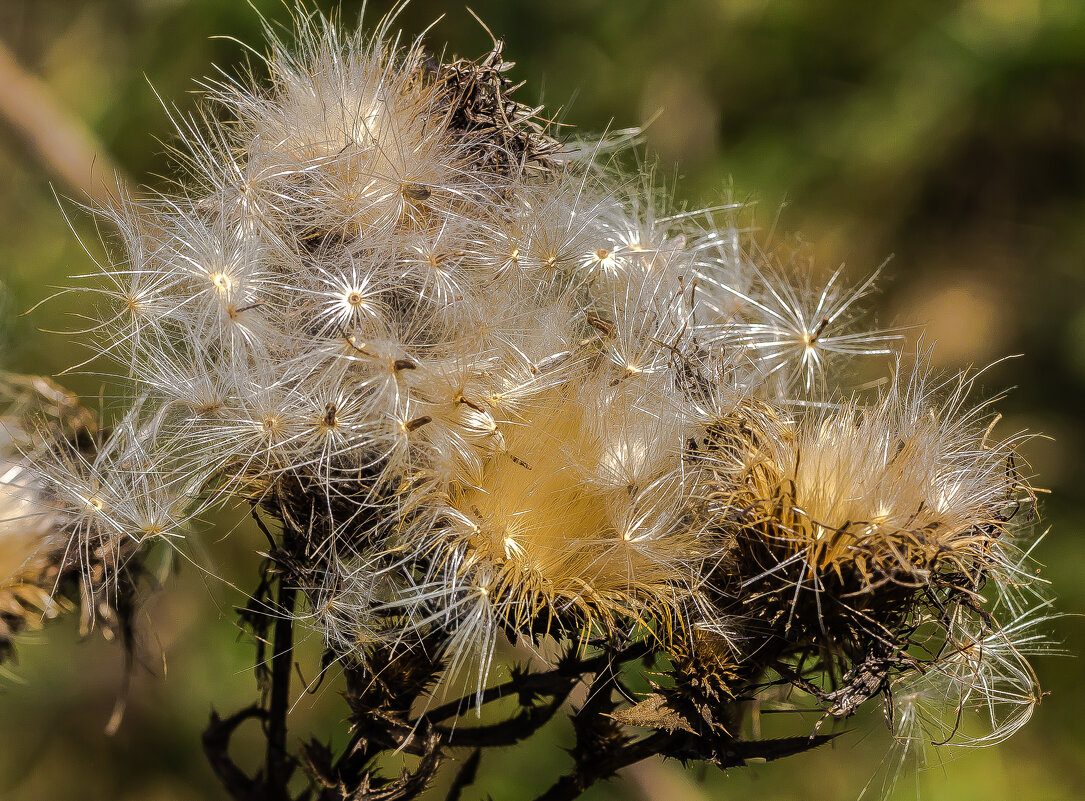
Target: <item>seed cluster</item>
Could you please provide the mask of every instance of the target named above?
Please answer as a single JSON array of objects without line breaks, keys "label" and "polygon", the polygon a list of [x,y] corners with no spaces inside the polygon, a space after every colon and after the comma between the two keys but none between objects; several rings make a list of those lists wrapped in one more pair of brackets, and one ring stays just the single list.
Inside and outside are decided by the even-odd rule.
[{"label": "seed cluster", "polygon": [[468,669],[485,687],[499,643],[648,643],[669,682],[618,718],[631,725],[733,732],[742,706],[773,684],[793,684],[840,717],[870,697],[886,696],[901,738],[922,737],[913,727],[982,707],[989,733],[961,732],[974,740],[998,739],[1022,724],[1040,695],[1025,656],[1039,649],[1043,609],[1011,523],[1032,496],[1013,459],[1019,437],[995,438],[987,405],[969,406],[970,378],[933,379],[923,358],[895,369],[877,392],[853,393],[846,382],[857,357],[891,353],[892,334],[859,328],[856,306],[874,280],[845,288],[840,272],[818,285],[808,264],[776,262],[759,250],[738,206],[676,212],[647,175],[623,175],[613,140],[558,142],[535,110],[513,100],[500,47],[480,62],[437,63],[419,42],[400,44],[386,24],[371,37],[304,15],[292,44],[273,37],[255,76],[205,82],[205,107],[193,118],[178,117],[180,178],[174,190],[104,212],[120,234],[113,258],[99,265],[86,292],[99,314],[91,335],[98,364],[113,363],[135,389],[127,410],[92,447],[49,432],[9,484],[6,507],[37,493],[49,510],[39,521],[96,569],[163,539],[181,546],[207,508],[241,500],[272,514],[284,532],[279,564],[309,601],[299,618],[322,634],[334,655],[361,664],[421,646],[440,660],[448,680]]}]

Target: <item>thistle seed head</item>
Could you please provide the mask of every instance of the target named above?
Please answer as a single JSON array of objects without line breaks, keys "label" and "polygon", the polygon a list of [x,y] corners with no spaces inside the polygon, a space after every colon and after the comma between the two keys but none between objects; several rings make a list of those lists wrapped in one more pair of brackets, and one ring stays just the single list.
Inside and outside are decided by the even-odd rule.
[{"label": "thistle seed head", "polygon": [[[375,34],[345,33],[325,18],[300,12],[294,42],[272,37],[253,72],[206,82],[202,110],[177,122],[182,178],[171,192],[123,202],[107,214],[120,233],[90,292],[102,302],[92,336],[98,356],[133,381],[140,395],[89,450],[60,434],[30,460],[7,459],[9,520],[0,536],[21,554],[15,569],[37,571],[42,535],[56,530],[89,575],[107,579],[155,540],[183,546],[188,527],[210,506],[242,501],[271,513],[283,527],[274,558],[310,602],[297,616],[317,629],[336,657],[394,665],[397,653],[444,665],[446,678],[473,664],[481,694],[500,639],[530,644],[644,641],[668,659],[677,684],[625,722],[654,721],[711,738],[735,729],[737,699],[758,696],[769,672],[817,697],[831,714],[842,717],[882,693],[906,729],[934,699],[1016,705],[1015,722],[1039,699],[1026,658],[1032,638],[1015,514],[1033,495],[1014,463],[1020,436],[993,438],[986,405],[969,406],[970,378],[935,382],[923,357],[872,398],[848,388],[848,366],[857,358],[891,352],[893,334],[861,328],[857,308],[878,274],[848,289],[840,270],[819,285],[804,261],[766,258],[736,207],[671,212],[649,174],[623,179],[604,142],[560,142],[536,110],[513,99],[500,44],[482,60],[437,63],[419,41],[404,42],[384,23]],[[991,585],[1016,587],[1007,620],[980,595]],[[22,508],[41,496],[49,513],[12,528]],[[836,684],[825,691],[809,679],[822,671]]]}]

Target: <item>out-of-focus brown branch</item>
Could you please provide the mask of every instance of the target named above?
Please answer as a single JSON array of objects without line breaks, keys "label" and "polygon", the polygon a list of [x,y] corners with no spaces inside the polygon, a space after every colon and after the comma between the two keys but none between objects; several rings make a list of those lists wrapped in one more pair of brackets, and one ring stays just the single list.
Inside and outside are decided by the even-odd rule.
[{"label": "out-of-focus brown branch", "polygon": [[106,149],[83,122],[64,109],[56,100],[47,84],[24,69],[5,45],[0,41],[0,115],[40,158],[43,165],[77,194],[96,204],[110,206],[121,196],[129,182],[107,153]]}]

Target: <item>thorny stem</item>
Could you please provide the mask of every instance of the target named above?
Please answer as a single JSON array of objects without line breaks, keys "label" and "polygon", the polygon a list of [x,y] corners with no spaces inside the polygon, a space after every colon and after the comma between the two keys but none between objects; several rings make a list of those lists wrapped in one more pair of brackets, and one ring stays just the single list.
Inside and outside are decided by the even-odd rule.
[{"label": "thorny stem", "polygon": [[[649,644],[639,641],[616,654],[602,653],[586,659],[565,660],[553,669],[536,673],[521,673],[504,683],[485,689],[482,694],[480,703],[484,705],[510,695],[536,692],[553,696],[566,683],[574,684],[582,679],[585,675],[594,674],[612,663],[625,663],[642,657],[651,652]],[[440,721],[461,713],[476,702],[476,695],[472,693],[427,712],[424,717],[431,721]]]},{"label": "thorny stem", "polygon": [[513,717],[499,723],[484,726],[465,728],[437,728],[450,746],[472,746],[477,748],[491,746],[504,746],[511,745],[528,738],[549,722],[564,703],[573,685],[569,684],[563,691],[556,691],[551,702],[547,704],[528,707]]},{"label": "thorny stem", "polygon": [[578,797],[589,787],[596,782],[612,775],[622,769],[659,753],[674,739],[673,735],[659,732],[650,736],[610,751],[578,764],[570,773],[563,776],[546,791],[537,797],[535,801],[569,801]]},{"label": "thorny stem", "polygon": [[[355,730],[344,752],[336,759],[329,748],[314,741],[302,746],[300,759],[287,749],[287,722],[294,657],[294,613],[299,591],[292,569],[303,549],[304,538],[288,514],[276,515],[282,524],[280,538],[274,537],[254,510],[254,516],[273,547],[259,586],[241,618],[257,637],[257,671],[265,691],[263,704],[248,708],[224,720],[214,714],[204,737],[205,752],[228,793],[237,801],[293,801],[287,786],[301,763],[318,790],[303,791],[299,798],[365,801],[407,801],[427,790],[450,749],[467,746],[477,749],[453,781],[453,799],[472,782],[482,748],[510,746],[533,735],[562,709],[574,687],[592,676],[584,706],[571,715],[576,738],[573,768],[540,796],[538,801],[568,801],[623,768],[654,755],[711,760],[721,767],[743,764],[747,757],[770,759],[806,750],[830,739],[826,736],[751,743],[698,739],[687,732],[662,730],[641,739],[632,739],[611,715],[630,694],[621,681],[621,666],[653,652],[649,642],[599,644],[602,652],[585,658],[569,652],[554,668],[533,673],[517,669],[508,681],[439,706],[412,718],[407,713],[421,688],[432,685],[444,666],[438,661],[424,668],[429,678],[421,677],[398,690],[365,701],[356,710]],[[266,742],[264,769],[251,778],[229,756],[229,743],[237,727],[249,718],[261,719]],[[520,710],[499,722],[468,728],[447,724],[472,706],[488,704],[511,696],[519,698]],[[417,768],[394,780],[376,774],[373,761],[381,752],[394,751],[421,757]],[[357,687],[375,688],[364,666],[358,665]],[[274,625],[258,615],[270,605],[275,613]],[[341,656],[329,651],[326,660]]]},{"label": "thorny stem", "polygon": [[278,580],[277,617],[274,628],[271,680],[267,718],[265,723],[267,734],[266,764],[265,771],[269,788],[280,788],[286,798],[285,788],[293,772],[294,764],[287,751],[286,744],[290,686],[293,667],[293,615],[297,590],[289,584],[286,575],[280,575]]},{"label": "thorny stem", "polygon": [[[361,730],[341,759],[318,773],[337,778],[354,799],[411,798],[426,787],[443,754],[450,748],[471,746],[477,749],[456,778],[457,794],[473,781],[480,748],[509,746],[528,738],[553,718],[578,682],[594,674],[588,700],[580,715],[588,728],[599,728],[598,712],[613,709],[612,691],[618,686],[618,665],[644,656],[650,650],[645,643],[635,643],[617,651],[584,658],[565,657],[556,668],[535,673],[515,673],[509,681],[486,689],[481,699],[473,694],[434,708],[413,721],[386,720],[379,745]],[[287,786],[299,761],[287,750],[287,717],[293,660],[293,615],[298,593],[286,570],[275,577],[276,618],[268,644],[271,653],[265,706],[248,708],[224,720],[214,715],[203,740],[208,757],[230,795],[239,801],[291,801]],[[267,742],[264,771],[251,779],[228,756],[230,738],[241,723],[252,717],[261,718]],[[455,717],[476,703],[486,704],[512,695],[522,700],[521,710],[502,722],[475,727],[435,726],[436,722]],[[424,758],[415,773],[390,783],[371,774],[370,760],[378,751],[395,749]],[[632,751],[613,754],[596,769],[582,769],[558,783],[562,789],[588,785],[612,771],[650,755],[635,743]],[[266,575],[257,594],[266,598],[268,579]],[[368,723],[380,727],[383,716],[375,716]],[[284,548],[289,548],[290,533],[284,531]],[[578,752],[586,752],[578,734]],[[530,700],[538,696],[549,699],[545,702]]]},{"label": "thorny stem", "polygon": [[611,658],[605,661],[596,672],[584,705],[573,718],[576,742],[572,752],[574,767],[569,773],[562,777],[545,793],[539,797],[541,801],[559,801],[576,798],[597,780],[613,774],[619,769],[660,751],[656,748],[643,752],[644,742],[656,740],[659,734],[631,744],[617,725],[607,717],[615,708],[614,690],[621,690],[618,659]]},{"label": "thorny stem", "polygon": [[212,712],[210,723],[203,733],[202,739],[203,749],[212,768],[230,797],[240,801],[248,801],[256,796],[256,783],[229,757],[229,743],[236,729],[249,718],[262,718],[265,712],[258,704],[245,708],[225,719],[220,719],[216,712]]},{"label": "thorny stem", "polygon": [[[455,798],[473,781],[481,748],[509,746],[528,738],[553,718],[578,683],[593,675],[584,706],[571,716],[576,737],[573,768],[538,797],[537,801],[570,801],[597,782],[652,755],[711,760],[721,767],[745,764],[746,758],[773,759],[807,750],[832,739],[826,735],[747,743],[732,741],[707,745],[686,732],[661,731],[634,741],[610,715],[628,693],[621,681],[620,665],[645,656],[652,649],[641,642],[610,649],[589,658],[566,657],[554,668],[536,673],[516,672],[509,681],[486,689],[481,697],[472,694],[432,709],[412,721],[396,712],[404,699],[389,698],[367,715],[339,760],[315,741],[302,749],[304,766],[321,789],[316,797],[304,792],[300,798],[349,799],[356,801],[404,801],[416,797],[429,786],[449,749],[468,746],[476,749],[455,779],[450,797]],[[228,793],[237,801],[292,801],[287,786],[300,760],[287,750],[287,717],[293,660],[293,617],[298,591],[285,570],[270,581],[275,584],[277,615],[270,640],[271,653],[265,706],[252,706],[224,720],[214,714],[204,737],[205,752]],[[267,742],[264,770],[251,779],[228,755],[230,739],[239,725],[249,718],[261,718]],[[469,728],[435,724],[456,717],[475,703],[488,704],[513,695],[521,699],[521,710],[501,722]],[[422,757],[416,770],[392,781],[374,773],[372,760],[382,751],[396,751]],[[269,579],[266,574],[256,595],[266,597]],[[284,532],[284,547],[288,547],[290,536]]]}]

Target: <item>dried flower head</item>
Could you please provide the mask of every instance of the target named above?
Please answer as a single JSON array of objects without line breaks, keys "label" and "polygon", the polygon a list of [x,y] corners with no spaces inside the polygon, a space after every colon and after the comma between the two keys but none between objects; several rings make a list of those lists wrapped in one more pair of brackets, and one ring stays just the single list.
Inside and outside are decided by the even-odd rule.
[{"label": "dried flower head", "polygon": [[25,629],[39,627],[43,620],[55,617],[67,604],[55,591],[78,564],[68,554],[69,542],[63,531],[63,516],[52,508],[47,488],[35,465],[35,458],[43,446],[39,433],[44,428],[71,441],[85,440],[94,434],[93,420],[74,398],[45,378],[3,374],[0,379],[3,410],[0,414],[0,663],[13,656],[13,636]]},{"label": "dried flower head", "polygon": [[[880,693],[906,729],[938,698],[958,707],[1012,703],[1019,722],[1039,697],[1027,661],[1033,628],[1019,601],[1002,625],[983,589],[1030,584],[1017,553],[1016,513],[1033,495],[1014,463],[1019,436],[995,440],[986,405],[968,406],[969,378],[936,383],[922,357],[872,397],[848,389],[848,365],[857,357],[888,353],[893,335],[860,326],[856,308],[875,278],[846,289],[840,271],[818,285],[807,261],[771,262],[739,224],[741,208],[670,213],[650,177],[623,178],[610,141],[559,142],[536,110],[513,99],[500,44],[482,60],[438,63],[419,41],[402,42],[386,19],[371,36],[300,10],[293,42],[275,36],[249,73],[205,82],[204,106],[191,118],[177,117],[182,178],[172,191],[122,202],[105,213],[119,231],[112,258],[98,266],[96,353],[132,381],[139,395],[91,450],[62,435],[29,460],[12,461],[26,492],[41,492],[87,576],[109,579],[156,541],[185,546],[186,531],[204,508],[248,502],[272,542],[264,580],[249,609],[274,612],[261,623],[246,617],[267,654],[269,766],[247,786],[217,758],[224,779],[252,789],[282,779],[282,682],[289,682],[291,625],[311,625],[346,674],[358,757],[306,752],[312,774],[344,797],[372,781],[368,760],[381,749],[406,748],[423,759],[416,779],[423,787],[446,749],[484,735],[442,725],[460,706],[411,713],[470,667],[478,706],[515,689],[526,708],[523,728],[554,714],[580,677],[595,675],[578,727],[577,776],[547,797],[564,797],[640,754],[708,759],[723,767],[794,753],[824,740],[807,736],[761,743],[740,738],[743,705],[777,682],[800,688],[838,718]],[[502,640],[565,655],[543,680],[513,669],[510,688],[488,688]],[[616,667],[638,658],[668,674],[650,698],[629,706]],[[231,724],[215,719],[208,743],[228,742]],[[635,743],[622,725],[657,729]],[[9,507],[31,502],[9,492]]]}]

